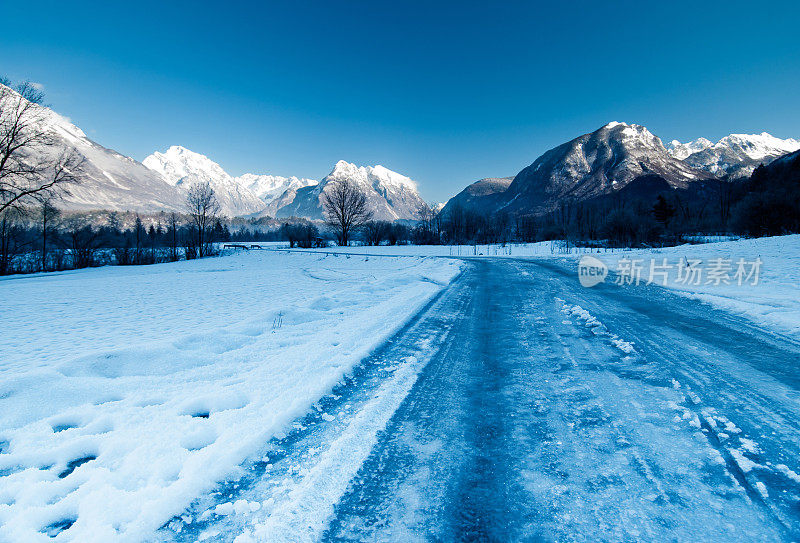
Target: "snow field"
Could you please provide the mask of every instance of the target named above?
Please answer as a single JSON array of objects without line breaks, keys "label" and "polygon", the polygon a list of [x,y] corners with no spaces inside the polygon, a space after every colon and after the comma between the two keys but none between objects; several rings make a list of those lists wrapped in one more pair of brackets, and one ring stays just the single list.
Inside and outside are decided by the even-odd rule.
[{"label": "snow field", "polygon": [[[647,282],[651,260],[658,266],[666,259],[668,265],[666,285],[662,285],[662,278],[656,276],[655,285],[668,288],[688,297],[700,300],[713,306],[749,319],[753,323],[796,338],[800,338],[800,234],[767,238],[748,239],[653,249],[593,254],[608,265],[610,273],[606,283],[616,280],[614,272],[620,268],[619,262],[621,258],[642,260],[643,268],[641,285]],[[682,260],[700,260],[704,273],[699,284],[684,284],[677,281],[678,272],[677,266]],[[757,285],[750,280],[740,285],[734,277],[739,259],[749,263],[761,260]],[[709,281],[708,271],[717,259],[730,260],[732,268],[728,274],[728,284]]]},{"label": "snow field", "polygon": [[13,277],[0,281],[4,310],[4,330],[0,346],[0,541],[143,541],[218,482],[237,474],[242,463],[274,436],[283,433],[367,354],[397,329],[461,270],[457,261],[422,258],[371,258],[254,251],[220,258],[143,267],[94,269],[42,276]]},{"label": "snow field", "polygon": [[[655,286],[668,288],[749,319],[757,324],[800,338],[800,234],[774,237],[725,241],[660,248],[627,250],[609,249],[565,248],[562,242],[554,241],[526,244],[443,246],[396,246],[332,248],[324,251],[366,254],[421,255],[430,256],[530,258],[548,258],[573,262],[588,254],[597,257],[609,267],[606,283],[614,282],[620,259],[640,259],[642,263],[641,285],[645,284],[649,277],[649,266],[652,258],[659,266],[665,257],[672,267],[668,270],[666,286],[658,276]],[[732,261],[729,284],[707,284],[707,275],[703,275],[699,285],[677,283],[677,266],[681,259],[700,259],[706,271],[711,260],[720,258]],[[759,258],[761,262],[758,284],[752,285],[749,281],[739,286],[733,278],[739,258],[751,263]]]}]

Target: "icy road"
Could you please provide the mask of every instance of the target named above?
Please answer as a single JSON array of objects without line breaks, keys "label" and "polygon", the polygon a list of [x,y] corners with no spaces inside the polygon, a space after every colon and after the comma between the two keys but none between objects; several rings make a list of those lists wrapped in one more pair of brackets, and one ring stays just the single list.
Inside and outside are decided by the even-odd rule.
[{"label": "icy road", "polygon": [[578,284],[573,262],[498,260],[470,260],[461,275],[388,342],[361,363],[352,374],[286,434],[273,438],[256,461],[244,465],[242,476],[194,503],[192,510],[168,523],[160,532],[165,540],[254,541],[570,540],[791,541],[800,537],[800,345],[700,303],[657,288],[605,285],[586,290]]}]

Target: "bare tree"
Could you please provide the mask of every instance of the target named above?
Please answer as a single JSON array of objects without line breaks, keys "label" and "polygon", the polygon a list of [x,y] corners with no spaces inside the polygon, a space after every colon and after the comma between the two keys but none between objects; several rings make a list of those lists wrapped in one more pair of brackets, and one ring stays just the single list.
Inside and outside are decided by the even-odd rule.
[{"label": "bare tree", "polygon": [[441,221],[440,214],[436,209],[437,206],[422,202],[416,210],[416,215],[419,220],[416,231],[416,239],[418,243],[427,244],[432,244],[440,242]]},{"label": "bare tree", "polygon": [[69,250],[72,258],[72,266],[77,269],[89,267],[95,264],[95,259],[99,244],[99,231],[93,228],[89,219],[80,217],[75,217],[66,222],[63,231],[63,239],[62,241]]},{"label": "bare tree", "polygon": [[721,181],[717,187],[717,201],[720,223],[723,228],[727,228],[731,215],[731,210],[734,200],[734,184],[729,181]]},{"label": "bare tree", "polygon": [[372,220],[365,223],[363,227],[365,236],[366,243],[369,245],[380,245],[388,236],[393,225],[387,221],[376,221]]},{"label": "bare tree", "polygon": [[142,244],[145,233],[143,223],[141,219],[138,214],[136,214],[134,226],[135,249],[134,251],[133,264],[138,265],[142,264]]},{"label": "bare tree", "polygon": [[360,227],[372,218],[372,212],[368,210],[366,195],[353,183],[345,178],[335,182],[329,191],[323,191],[323,209],[327,224],[334,230],[340,246],[347,246],[354,230]]},{"label": "bare tree", "polygon": [[170,252],[169,256],[171,261],[176,261],[179,259],[178,248],[178,214],[172,211],[169,216],[169,234]]},{"label": "bare tree", "polygon": [[0,213],[0,275],[4,275],[12,272],[14,257],[23,250],[24,242],[21,238],[19,224],[22,214],[17,210],[12,208]]},{"label": "bare tree", "polygon": [[220,209],[219,204],[213,189],[207,181],[192,185],[189,190],[187,197],[187,207],[191,222],[192,231],[191,235],[195,237],[199,257],[207,256],[211,251],[209,240],[210,238],[210,231],[216,219]]},{"label": "bare tree", "polygon": [[77,181],[77,174],[82,160],[72,152],[65,150],[59,151],[57,141],[47,129],[47,110],[42,106],[43,94],[35,85],[25,81],[14,89],[0,82],[0,214],[8,208],[21,209],[63,192],[65,184]]},{"label": "bare tree", "polygon": [[57,208],[52,203],[51,199],[42,199],[39,211],[39,216],[41,227],[41,260],[40,267],[41,271],[47,271],[47,245],[48,237],[53,229],[53,221],[57,219],[59,212]]},{"label": "bare tree", "polygon": [[426,228],[430,226],[437,214],[437,212],[434,207],[434,205],[429,204],[423,201],[419,205],[416,211],[416,215],[419,221],[425,224]]}]

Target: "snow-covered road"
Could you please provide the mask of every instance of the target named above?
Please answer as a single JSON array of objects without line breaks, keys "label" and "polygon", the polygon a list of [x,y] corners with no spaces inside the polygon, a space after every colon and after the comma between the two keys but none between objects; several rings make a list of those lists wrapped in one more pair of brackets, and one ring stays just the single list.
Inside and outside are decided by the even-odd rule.
[{"label": "snow-covered road", "polygon": [[665,290],[643,286],[600,285],[590,290],[580,287],[571,262],[489,259],[472,261],[461,276],[388,343],[363,362],[352,375],[286,435],[273,438],[258,459],[244,466],[244,474],[212,495],[197,500],[192,509],[160,531],[164,539],[232,541],[317,540],[647,540],[712,541],[797,540],[800,535],[800,347],[793,339],[758,329],[752,323]]}]

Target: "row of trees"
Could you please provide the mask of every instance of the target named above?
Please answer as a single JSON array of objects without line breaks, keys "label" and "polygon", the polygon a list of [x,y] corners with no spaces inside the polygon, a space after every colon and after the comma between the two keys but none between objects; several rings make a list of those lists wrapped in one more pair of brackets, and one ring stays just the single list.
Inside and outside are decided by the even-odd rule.
[{"label": "row of trees", "polygon": [[[401,223],[375,220],[371,220],[354,226],[350,231],[348,237],[348,244],[356,235],[365,245],[380,245],[384,243],[391,245],[409,241],[412,230],[407,226]],[[277,236],[272,236],[273,239],[288,241],[291,247],[309,248],[326,246],[328,242],[326,237],[317,226],[310,222],[284,223],[277,232]],[[343,243],[339,229],[335,234],[335,240],[339,245]],[[262,235],[261,239],[267,237]]]},{"label": "row of trees", "polygon": [[750,236],[776,235],[800,232],[800,156],[794,156],[757,169],[748,181],[714,181],[702,182],[683,190],[653,189],[653,180],[645,180],[644,186],[583,202],[564,200],[552,212],[536,216],[530,215],[484,214],[456,205],[449,206],[443,215],[422,211],[420,223],[411,239],[415,242],[455,244],[525,242],[560,239],[573,244],[601,244],[617,246],[671,245],[697,234],[734,234]]},{"label": "row of trees", "polygon": [[800,152],[794,154],[765,166],[757,168],[745,186],[741,197],[737,202],[733,210],[733,218],[738,229],[749,236],[765,236],[789,233],[800,233]]},{"label": "row of trees", "polygon": [[118,213],[112,212],[102,222],[84,215],[63,214],[55,208],[44,205],[37,209],[25,208],[22,213],[6,212],[0,224],[0,274],[54,271],[110,264],[137,265],[196,258],[212,254],[214,242],[231,240],[234,236],[218,218],[204,226],[202,234],[198,231],[195,217],[176,213],[166,214],[166,222],[157,221],[145,224],[138,215],[132,224],[124,226]]},{"label": "row of trees", "polygon": [[[711,205],[716,201],[687,197],[678,192],[658,194],[653,201],[615,197],[581,203],[564,202],[552,213],[542,216],[484,215],[453,205],[445,213],[438,213],[426,204],[419,209],[416,224],[373,220],[367,211],[365,199],[354,186],[345,181],[335,185],[326,208],[327,223],[339,244],[349,243],[356,238],[369,245],[405,243],[426,244],[484,244],[562,239],[573,244],[600,243],[619,246],[674,243],[686,234],[719,232],[724,208]],[[310,221],[295,220],[270,231],[242,227],[233,233],[218,215],[218,204],[210,186],[201,184],[189,190],[186,205],[188,214],[163,214],[146,224],[138,216],[124,227],[118,213],[110,213],[102,223],[84,216],[64,215],[46,199],[36,208],[14,208],[5,212],[0,223],[0,273],[43,271],[107,264],[146,264],[212,255],[215,242],[285,240],[293,247],[312,247],[327,244],[326,234]],[[768,235],[800,230],[800,199],[795,185],[770,183],[767,174],[760,169],[750,182],[732,187],[730,208],[725,214],[732,225],[742,224],[742,234]]]}]

